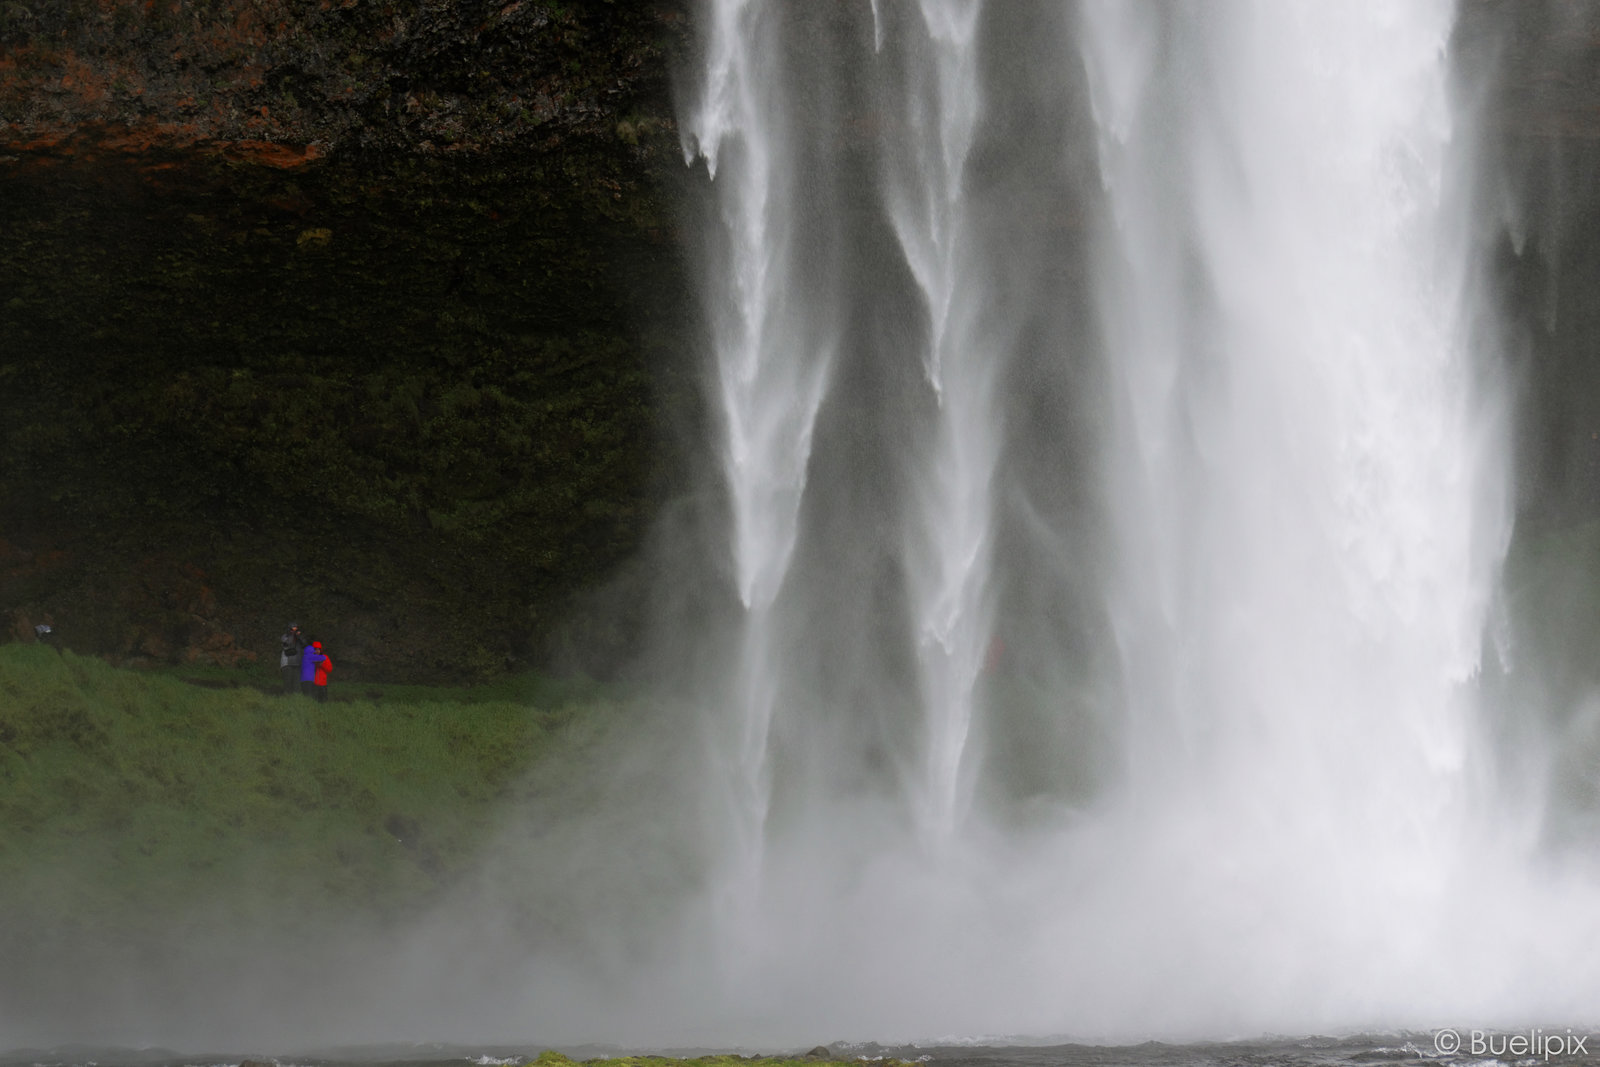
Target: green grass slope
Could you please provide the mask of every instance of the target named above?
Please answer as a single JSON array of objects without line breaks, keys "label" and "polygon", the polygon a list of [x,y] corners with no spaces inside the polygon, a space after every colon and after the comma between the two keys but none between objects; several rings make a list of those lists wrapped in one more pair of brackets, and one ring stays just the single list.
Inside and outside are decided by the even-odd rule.
[{"label": "green grass slope", "polygon": [[243,688],[221,690],[188,684],[181,677],[122,671],[96,660],[36,646],[0,646],[0,927],[18,936],[48,928],[127,938],[194,908],[223,906],[238,921],[264,909],[278,915],[315,903],[385,917],[423,908],[467,868],[493,828],[497,801],[521,774],[557,749],[581,763],[584,746],[624,712],[627,705],[592,692],[585,697],[547,689],[540,704],[517,699],[510,683],[490,692],[393,688],[380,698],[320,703]]}]

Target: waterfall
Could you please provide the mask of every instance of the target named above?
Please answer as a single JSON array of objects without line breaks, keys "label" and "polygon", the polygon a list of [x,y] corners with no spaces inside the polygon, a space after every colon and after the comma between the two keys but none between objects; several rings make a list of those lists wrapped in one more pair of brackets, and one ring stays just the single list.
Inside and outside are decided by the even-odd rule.
[{"label": "waterfall", "polygon": [[1193,791],[1233,844],[1249,839],[1277,863],[1316,862],[1383,868],[1399,883],[1409,867],[1427,884],[1439,848],[1461,833],[1475,720],[1472,687],[1495,568],[1506,537],[1479,516],[1495,493],[1498,457],[1485,451],[1464,316],[1464,205],[1445,172],[1453,126],[1446,90],[1451,4],[1287,4],[1179,9],[1158,33],[1149,8],[1107,4],[1086,8],[1086,45],[1108,200],[1103,280],[1118,426],[1111,471],[1122,564],[1111,597],[1127,678],[1130,771],[1136,789]]},{"label": "waterfall", "polygon": [[777,696],[773,609],[789,570],[817,412],[828,380],[833,344],[804,299],[805,281],[799,274],[804,219],[796,187],[793,137],[788,135],[773,15],[748,0],[719,0],[711,9],[706,80],[702,105],[688,126],[694,140],[686,158],[703,157],[721,195],[722,242],[717,249],[717,271],[730,282],[712,319],[715,396],[720,422],[720,454],[728,503],[729,554],[735,592],[744,616],[727,698],[736,713],[726,758],[734,850],[741,872],[736,896],[747,898],[758,872],[770,789],[767,745]]},{"label": "waterfall", "polygon": [[965,198],[966,171],[981,107],[975,75],[975,32],[980,6],[967,0],[925,0],[917,6],[930,55],[905,90],[905,128],[916,139],[885,163],[885,200],[892,226],[925,308],[926,324],[921,366],[934,399],[931,456],[918,475],[918,506],[911,510],[905,540],[912,629],[916,636],[920,699],[926,715],[926,767],[917,786],[917,817],[924,836],[938,848],[948,843],[956,831],[965,801],[962,771],[971,732],[978,677],[990,637],[987,590],[992,531],[990,488],[1000,446],[994,399],[996,354],[983,330],[982,315],[992,299],[982,262],[975,262]]},{"label": "waterfall", "polygon": [[1507,433],[1492,339],[1471,330],[1483,297],[1472,232],[1471,128],[1453,103],[1448,0],[1030,4],[908,0],[819,5],[710,0],[704,8],[702,65],[683,123],[686,162],[704,166],[708,249],[703,257],[719,553],[732,621],[707,644],[717,667],[697,695],[711,738],[703,771],[718,799],[707,925],[721,930],[718,1026],[792,1037],[1031,1033],[1115,1038],[1431,1024],[1452,1012],[1478,1012],[1484,1023],[1577,1007],[1600,983],[1593,964],[1546,976],[1573,956],[1538,939],[1586,928],[1587,884],[1537,874],[1529,825],[1499,800],[1479,696],[1480,650],[1509,533]]}]

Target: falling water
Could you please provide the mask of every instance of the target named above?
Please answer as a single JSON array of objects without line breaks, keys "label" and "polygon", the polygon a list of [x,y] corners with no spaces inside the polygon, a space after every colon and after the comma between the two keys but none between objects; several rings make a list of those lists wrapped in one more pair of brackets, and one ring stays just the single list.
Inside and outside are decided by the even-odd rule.
[{"label": "falling water", "polygon": [[728,769],[740,899],[745,898],[759,866],[769,789],[768,742],[775,700],[773,608],[790,567],[816,416],[833,356],[826,326],[807,314],[797,260],[803,240],[796,232],[803,224],[795,188],[795,163],[777,76],[773,19],[759,5],[740,0],[720,0],[711,10],[706,84],[702,106],[693,121],[694,151],[705,158],[709,177],[719,182],[724,242],[718,249],[719,274],[731,282],[714,322],[715,385],[722,432],[721,454],[729,506],[730,553],[735,591],[745,615],[728,697],[738,711]]},{"label": "falling water", "polygon": [[[1438,853],[1462,834],[1474,714],[1471,688],[1502,530],[1493,529],[1494,457],[1484,456],[1467,339],[1461,330],[1465,251],[1445,169],[1452,129],[1445,74],[1450,4],[1279,5],[1182,11],[1158,34],[1149,9],[1105,4],[1086,9],[1086,42],[1109,204],[1105,297],[1117,387],[1116,523],[1125,560],[1110,597],[1127,676],[1130,771],[1135,788],[1194,793],[1204,809],[1187,833],[1221,832],[1212,848],[1250,852],[1258,862],[1374,867],[1399,895],[1437,891]],[[1410,911],[1362,900],[1353,924]]]},{"label": "falling water", "polygon": [[685,123],[686,159],[704,162],[714,222],[705,266],[727,576],[737,616],[702,704],[714,725],[708,772],[728,801],[717,901],[735,886],[736,923],[724,1010],[755,1034],[1071,1033],[1114,1036],[1427,1024],[1467,1011],[1487,1025],[1524,1013],[1581,1010],[1600,975],[1547,939],[1589,927],[1586,884],[1534,873],[1528,824],[1497,792],[1478,686],[1483,635],[1509,533],[1505,425],[1471,240],[1470,128],[1453,104],[1449,49],[1455,10],[1446,0],[1031,4],[944,0],[803,5],[716,0],[707,6],[703,75]]},{"label": "falling water", "polygon": [[935,425],[929,463],[919,474],[918,499],[905,534],[912,621],[916,637],[921,702],[926,714],[926,768],[915,799],[919,824],[927,840],[939,847],[953,836],[964,803],[963,762],[971,730],[978,676],[989,637],[987,585],[992,538],[990,486],[1000,446],[994,395],[995,357],[981,319],[992,298],[981,263],[974,262],[966,212],[965,175],[981,104],[975,84],[977,4],[926,0],[917,6],[931,58],[906,88],[908,128],[916,134],[915,144],[885,165],[885,199],[893,228],[926,310],[927,326],[921,363],[934,399]]}]

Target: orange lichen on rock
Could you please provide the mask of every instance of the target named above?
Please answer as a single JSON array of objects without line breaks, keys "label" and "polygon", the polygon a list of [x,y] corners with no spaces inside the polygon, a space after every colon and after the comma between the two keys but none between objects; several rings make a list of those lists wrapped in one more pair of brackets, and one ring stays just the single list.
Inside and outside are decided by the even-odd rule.
[{"label": "orange lichen on rock", "polygon": [[36,153],[47,152],[57,149],[71,136],[71,131],[58,131],[35,137],[25,142],[18,142],[6,143],[0,146],[8,151],[22,153]]},{"label": "orange lichen on rock", "polygon": [[109,95],[112,79],[109,75],[97,72],[96,68],[71,53],[67,53],[63,64],[64,70],[59,83],[62,89],[71,91],[83,104],[92,106],[104,102]]},{"label": "orange lichen on rock", "polygon": [[255,140],[243,140],[228,142],[217,142],[215,150],[228,158],[283,169],[288,169],[311,163],[321,157],[322,151],[315,143],[301,146]]},{"label": "orange lichen on rock", "polygon": [[[71,160],[86,162],[107,156],[135,157],[172,152],[221,157],[234,161],[288,170],[320,160],[324,152],[318,144],[297,145],[258,139],[220,139],[205,136],[197,123],[150,123],[131,126],[91,124],[39,133],[25,140],[8,140],[0,130],[0,152],[23,157],[25,165],[46,166]],[[142,163],[145,170],[167,170],[178,164],[169,158]]]}]

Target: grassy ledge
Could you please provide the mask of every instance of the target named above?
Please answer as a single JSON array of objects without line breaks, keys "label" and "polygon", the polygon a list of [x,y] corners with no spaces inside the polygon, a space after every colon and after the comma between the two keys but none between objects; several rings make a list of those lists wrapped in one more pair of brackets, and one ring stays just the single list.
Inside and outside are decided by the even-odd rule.
[{"label": "grassy ledge", "polygon": [[559,751],[562,781],[582,772],[597,740],[634,707],[593,687],[581,694],[561,687],[504,687],[458,691],[383,686],[380,696],[319,704],[302,697],[272,695],[255,688],[217,689],[194,685],[177,675],[140,673],[40,646],[0,645],[0,935],[64,925],[79,933],[126,937],[187,910],[223,901],[244,920],[268,907],[281,915],[302,902],[397,917],[429,903],[467,868],[494,828],[499,801],[537,764]]}]

